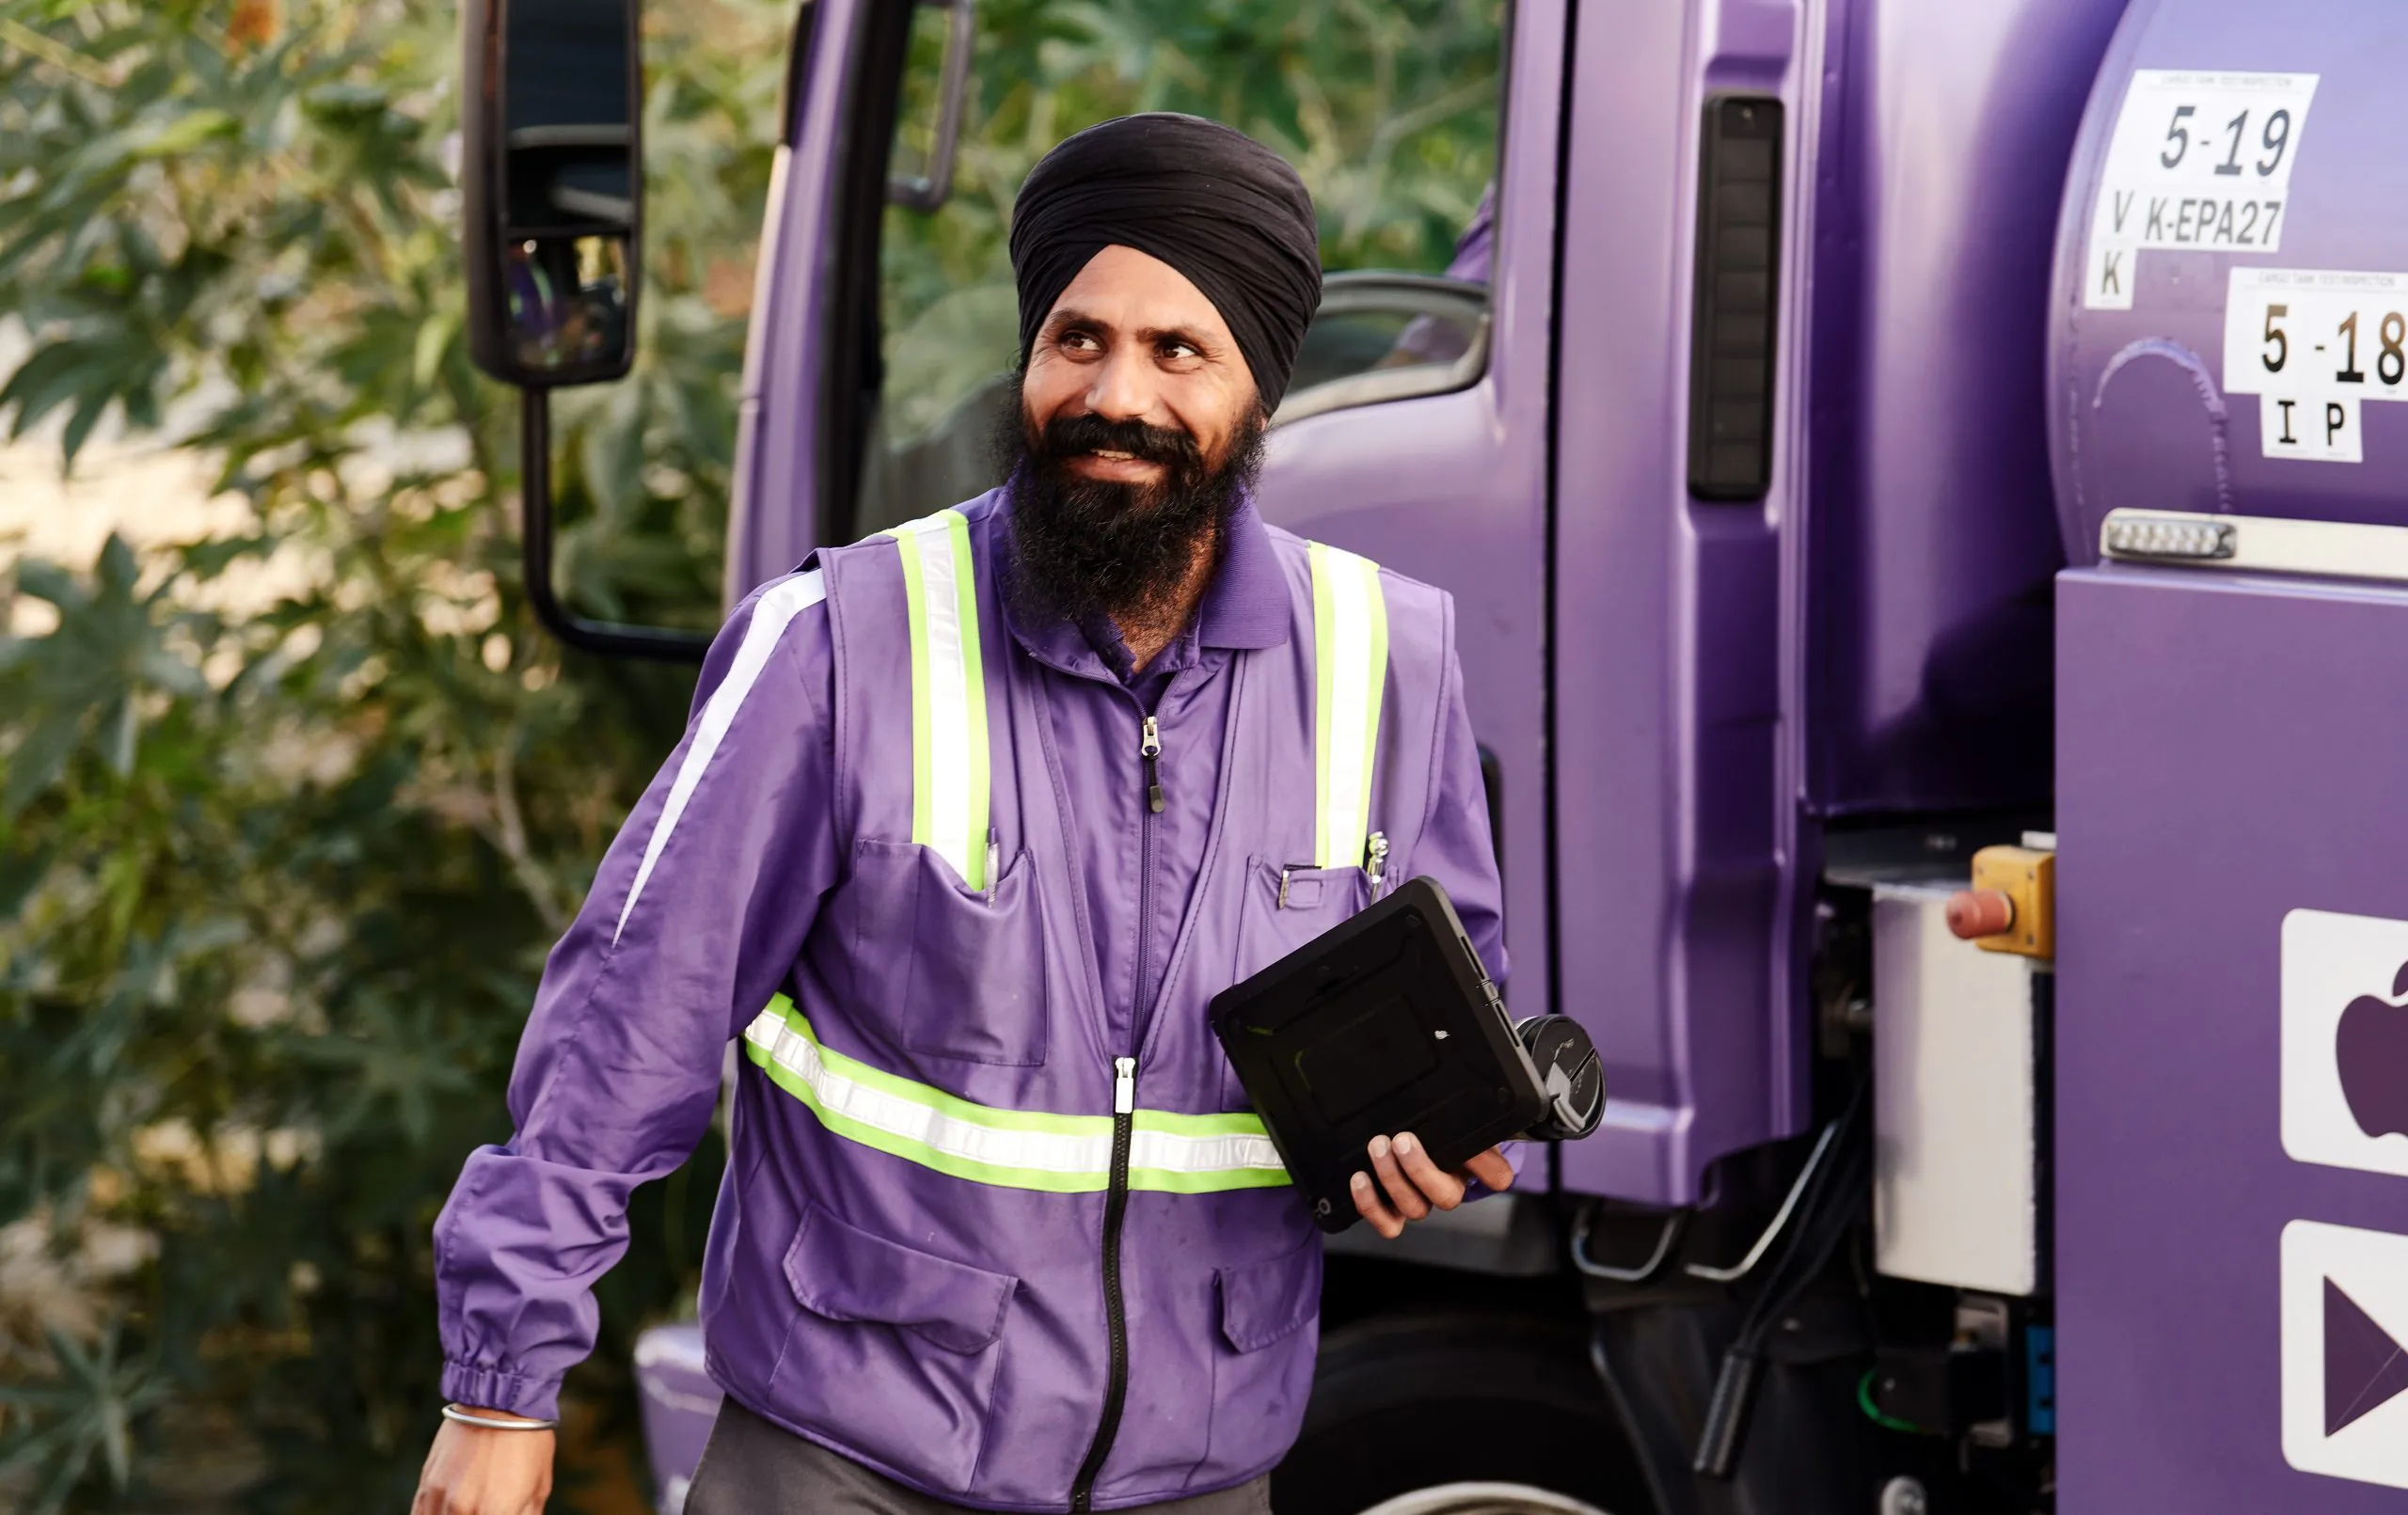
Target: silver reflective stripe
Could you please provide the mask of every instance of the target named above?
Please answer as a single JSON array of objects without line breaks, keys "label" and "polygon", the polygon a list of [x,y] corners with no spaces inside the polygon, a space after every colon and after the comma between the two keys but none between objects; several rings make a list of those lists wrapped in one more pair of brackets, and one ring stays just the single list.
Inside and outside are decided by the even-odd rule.
[{"label": "silver reflective stripe", "polygon": [[[982,1106],[849,1058],[819,1044],[806,1018],[781,994],[746,1028],[746,1056],[780,1087],[797,1097],[835,1135],[955,1176],[997,1186],[1063,1192],[1101,1191],[1109,1186],[1114,1119],[1109,1115],[1069,1115]],[[1289,1176],[1258,1117],[1244,1113],[1192,1115],[1141,1109],[1133,1113],[1130,1188],[1172,1192],[1207,1192],[1286,1184]]]},{"label": "silver reflective stripe", "polygon": [[973,891],[986,888],[990,780],[985,688],[978,625],[976,584],[966,519],[958,511],[947,510],[889,530],[900,551],[906,587],[911,647],[914,783],[912,840],[942,856]]},{"label": "silver reflective stripe", "polygon": [[1316,543],[1309,545],[1315,614],[1317,803],[1316,867],[1361,866],[1365,863],[1372,776],[1387,663],[1386,611],[1377,564],[1357,555]]},{"label": "silver reflective stripe", "polygon": [[642,891],[701,780],[793,618],[826,596],[822,574],[815,568],[778,583],[759,596],[730,670],[706,702],[647,844],[612,935],[615,946]]}]

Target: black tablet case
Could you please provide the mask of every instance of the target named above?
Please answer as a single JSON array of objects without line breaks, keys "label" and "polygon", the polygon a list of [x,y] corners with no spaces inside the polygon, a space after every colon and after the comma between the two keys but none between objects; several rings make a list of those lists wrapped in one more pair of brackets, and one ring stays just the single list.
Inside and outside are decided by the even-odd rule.
[{"label": "black tablet case", "polygon": [[1418,877],[1295,952],[1213,999],[1211,1022],[1291,1176],[1324,1231],[1340,1232],[1359,1218],[1347,1186],[1353,1173],[1371,1171],[1367,1144],[1373,1135],[1412,1132],[1440,1167],[1452,1171],[1486,1148],[1523,1132],[1545,1113],[1546,1100],[1498,996],[1440,885]]}]

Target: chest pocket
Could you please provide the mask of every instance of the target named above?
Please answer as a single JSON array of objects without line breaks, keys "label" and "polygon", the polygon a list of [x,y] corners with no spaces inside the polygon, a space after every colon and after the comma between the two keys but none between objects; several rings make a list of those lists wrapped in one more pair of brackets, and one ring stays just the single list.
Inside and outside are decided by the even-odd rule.
[{"label": "chest pocket", "polygon": [[[1284,865],[1257,857],[1248,859],[1230,982],[1239,983],[1300,948],[1361,910],[1370,903],[1370,880],[1362,868]],[[1252,1103],[1225,1060],[1222,1072],[1224,1107],[1232,1110],[1250,1109]]]},{"label": "chest pocket", "polygon": [[902,570],[911,649],[911,710],[913,781],[911,843],[863,839],[856,843],[844,927],[853,964],[856,1007],[906,1051],[992,1065],[1030,1066],[1045,1062],[1049,993],[1043,915],[1033,864],[1024,848],[1007,859],[996,856],[990,826],[990,744],[975,564],[967,517],[948,509],[890,529]]},{"label": "chest pocket", "polygon": [[863,839],[857,843],[845,912],[858,1010],[907,1051],[991,1065],[1030,1066],[1044,1064],[1047,1048],[1048,990],[1043,911],[1033,861],[1024,850],[1014,855],[984,892],[972,892],[938,852],[919,844]]}]

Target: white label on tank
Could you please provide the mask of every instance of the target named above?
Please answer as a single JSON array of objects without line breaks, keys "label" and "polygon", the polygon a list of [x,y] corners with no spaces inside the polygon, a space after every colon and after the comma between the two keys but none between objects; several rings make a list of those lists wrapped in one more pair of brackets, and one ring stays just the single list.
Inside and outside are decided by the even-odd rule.
[{"label": "white label on tank", "polygon": [[2279,249],[2289,180],[2319,75],[2140,70],[2130,80],[2106,156],[2086,255],[2084,303],[2090,308],[2131,308],[2137,256],[2145,248],[2263,253]]},{"label": "white label on tank", "polygon": [[2268,457],[2358,463],[2363,455],[2358,434],[2361,402],[2408,400],[2408,274],[2233,267],[2227,274],[2222,385],[2227,395],[2259,394],[2261,452]]},{"label": "white label on tank", "polygon": [[2355,464],[2363,462],[2357,398],[2346,396],[2311,402],[2269,394],[2260,396],[2261,451],[2266,457]]}]

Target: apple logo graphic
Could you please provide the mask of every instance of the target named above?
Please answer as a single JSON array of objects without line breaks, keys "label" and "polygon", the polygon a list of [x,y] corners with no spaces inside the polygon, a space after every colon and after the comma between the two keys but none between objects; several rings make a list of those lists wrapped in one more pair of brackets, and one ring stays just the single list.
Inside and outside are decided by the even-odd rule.
[{"label": "apple logo graphic", "polygon": [[[2360,995],[2344,1009],[2336,1031],[2336,1059],[2344,1098],[2359,1128],[2371,1139],[2395,1134],[2408,1135],[2408,1004],[2395,1004],[2372,995]],[[2391,989],[2395,997],[2408,995],[2408,964],[2400,966]]]}]

